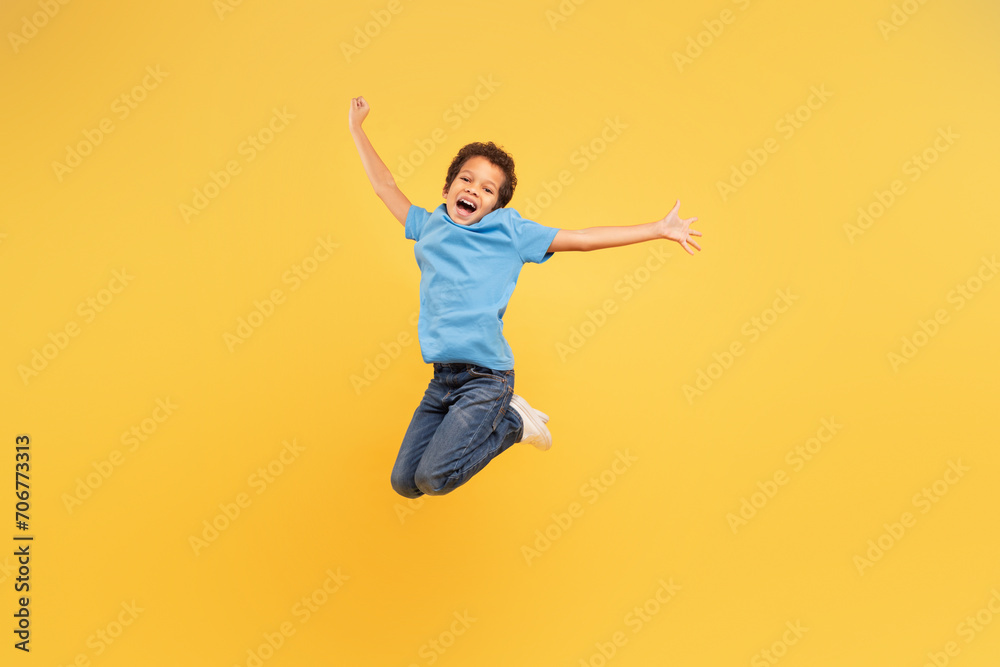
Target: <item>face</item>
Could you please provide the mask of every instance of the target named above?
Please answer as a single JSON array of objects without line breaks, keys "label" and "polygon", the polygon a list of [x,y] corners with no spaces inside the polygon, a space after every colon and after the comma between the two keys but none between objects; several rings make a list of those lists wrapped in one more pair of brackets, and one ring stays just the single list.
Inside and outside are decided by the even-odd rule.
[{"label": "face", "polygon": [[497,202],[500,185],[504,182],[505,176],[502,170],[481,156],[475,156],[466,160],[449,188],[443,190],[448,215],[455,222],[465,225],[474,224],[492,211]]}]

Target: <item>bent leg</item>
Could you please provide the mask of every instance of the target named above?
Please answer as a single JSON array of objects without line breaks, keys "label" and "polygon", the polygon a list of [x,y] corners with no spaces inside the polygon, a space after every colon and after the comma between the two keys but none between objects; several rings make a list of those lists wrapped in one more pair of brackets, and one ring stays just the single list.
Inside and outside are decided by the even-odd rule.
[{"label": "bent leg", "polygon": [[414,412],[399,449],[391,475],[392,488],[399,494],[408,498],[416,498],[423,495],[416,482],[417,469],[428,445],[448,412],[448,408],[442,401],[442,396],[447,393],[447,388],[442,386],[438,378],[433,377],[420,403]]},{"label": "bent leg", "polygon": [[520,419],[509,405],[514,392],[514,371],[495,371],[479,366],[472,366],[455,376],[459,383],[447,396],[444,402],[448,407],[448,411],[427,445],[415,474],[415,483],[419,490],[429,495],[443,495],[456,489],[485,467],[491,460],[507,449],[519,439],[523,431]]}]

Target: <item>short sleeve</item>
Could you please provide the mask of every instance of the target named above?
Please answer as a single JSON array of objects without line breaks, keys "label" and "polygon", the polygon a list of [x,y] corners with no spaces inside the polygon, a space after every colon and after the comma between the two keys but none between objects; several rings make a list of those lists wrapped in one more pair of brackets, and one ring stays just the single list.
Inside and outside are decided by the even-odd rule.
[{"label": "short sleeve", "polygon": [[549,259],[554,253],[547,251],[560,228],[549,227],[521,217],[515,209],[509,209],[509,221],[512,227],[512,234],[517,250],[522,262],[543,263]]},{"label": "short sleeve", "polygon": [[406,217],[405,226],[405,238],[418,241],[423,231],[426,220],[431,216],[430,212],[418,206],[411,204]]}]

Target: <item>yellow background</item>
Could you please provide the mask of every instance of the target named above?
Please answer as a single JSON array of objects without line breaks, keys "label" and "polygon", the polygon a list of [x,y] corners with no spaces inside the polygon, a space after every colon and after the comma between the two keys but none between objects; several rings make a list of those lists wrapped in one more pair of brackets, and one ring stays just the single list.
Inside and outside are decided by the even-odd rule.
[{"label": "yellow background", "polygon": [[[987,667],[1000,661],[1000,621],[987,606],[1000,581],[997,393],[1000,280],[974,280],[1000,248],[996,215],[1000,7],[990,0],[906,2],[913,15],[887,34],[893,2],[582,2],[451,3],[407,0],[363,3],[243,2],[222,13],[213,3],[69,2],[31,31],[39,2],[9,0],[0,7],[3,154],[0,272],[4,287],[2,364],[3,554],[14,552],[13,444],[18,433],[32,437],[31,653],[13,650],[13,556],[1,557],[3,665],[252,665],[268,633],[295,628],[261,665],[756,665],[772,650],[782,666],[921,665],[955,641],[948,665]],[[349,100],[360,94],[373,108],[363,128],[393,172],[436,131],[442,136],[400,187],[418,206],[436,208],[451,157],[467,142],[494,140],[515,155],[519,185],[510,206],[547,203],[534,219],[553,228],[640,224],[662,218],[679,198],[681,217],[697,216],[703,251],[690,256],[669,240],[556,257],[524,268],[504,322],[516,359],[516,392],[551,417],[552,451],[516,444],[455,493],[411,503],[394,493],[388,479],[402,436],[432,374],[415,341],[419,274],[412,243],[370,189],[346,124]],[[771,137],[779,148],[725,201],[718,184]],[[844,230],[898,178],[906,189],[853,244]],[[735,533],[727,518],[780,470],[788,479]],[[277,288],[284,298],[244,342],[228,347],[225,337]],[[231,160],[241,169],[190,222],[180,212]],[[948,318],[908,362],[893,367],[889,358],[942,308]],[[843,425],[799,471],[785,455],[816,435],[825,417]],[[885,532],[906,511],[916,520],[870,568],[856,563]],[[903,170],[949,127],[958,137],[915,182]],[[53,167],[104,120],[114,127],[69,174]],[[191,543],[240,493],[251,502],[202,549]],[[683,393],[736,341],[744,349],[699,397]],[[269,126],[276,108],[294,116],[251,161],[240,144]],[[316,251],[319,237],[337,246],[294,291],[286,273]],[[969,468],[923,513],[913,497],[944,478],[951,461]],[[781,289],[799,298],[753,341],[745,328],[766,313]],[[616,307],[573,354],[558,352],[608,299]],[[252,478],[294,440],[302,449],[263,490]],[[123,119],[114,101],[144,83],[143,100]],[[776,124],[797,110],[809,118],[787,139]],[[671,253],[663,267],[642,273],[655,243]],[[566,169],[573,178],[553,200],[538,197]],[[597,141],[608,118],[628,126],[611,143]],[[150,434],[132,452],[121,436],[144,423]],[[960,309],[948,294],[965,284],[980,290]],[[65,501],[89,477],[100,485],[76,505]],[[832,94],[819,108],[802,112],[814,86]],[[314,594],[325,602],[305,619],[296,604]],[[668,602],[655,601],[661,579],[681,587]],[[22,374],[46,345],[51,357],[37,374]],[[691,45],[707,44],[680,69],[674,56]],[[576,501],[582,510],[564,530],[555,521]],[[321,587],[337,569],[347,580],[329,595]],[[607,472],[626,450],[635,460],[623,473]],[[615,290],[626,275],[646,280],[637,291]],[[584,166],[577,151],[592,144],[603,151]],[[58,350],[59,333],[74,322],[80,329]],[[109,301],[88,321],[87,298]],[[119,627],[124,603],[143,611]],[[371,384],[351,382],[378,361]],[[157,399],[177,406],[158,423]],[[637,629],[635,606],[656,611]],[[969,637],[966,618],[989,622]],[[121,269],[133,277],[123,289],[112,277]]]}]

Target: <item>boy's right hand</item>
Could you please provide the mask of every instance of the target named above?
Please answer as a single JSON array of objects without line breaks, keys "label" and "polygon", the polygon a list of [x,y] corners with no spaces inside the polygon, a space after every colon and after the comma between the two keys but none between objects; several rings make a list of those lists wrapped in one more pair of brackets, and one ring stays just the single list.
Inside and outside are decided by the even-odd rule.
[{"label": "boy's right hand", "polygon": [[352,99],[349,112],[349,128],[353,130],[360,127],[370,110],[370,107],[363,97],[360,96]]}]

